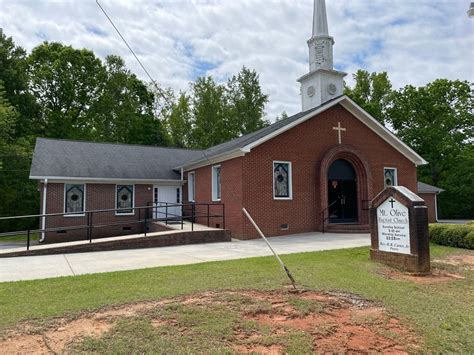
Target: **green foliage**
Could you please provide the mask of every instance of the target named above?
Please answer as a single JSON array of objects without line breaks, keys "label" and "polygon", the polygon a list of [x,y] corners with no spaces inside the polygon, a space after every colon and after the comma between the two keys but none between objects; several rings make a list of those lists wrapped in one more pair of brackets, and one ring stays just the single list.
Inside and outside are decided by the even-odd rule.
[{"label": "green foliage", "polygon": [[123,59],[117,56],[107,56],[105,62],[105,81],[100,95],[90,109],[87,115],[93,123],[92,139],[97,141],[110,141],[114,142],[166,146],[168,142],[167,135],[160,119],[155,116],[154,107],[154,95],[145,84],[126,68]]},{"label": "green foliage", "polygon": [[439,79],[423,87],[416,88],[408,86],[394,93],[392,106],[388,111],[389,121],[396,131],[398,136],[413,148],[430,163],[425,166],[419,167],[418,174],[421,181],[440,187],[447,191],[440,195],[440,208],[442,217],[474,217],[474,196],[473,191],[474,171],[473,167],[474,155],[472,144],[474,140],[474,117],[473,110],[474,98],[472,90],[472,84],[466,81]]},{"label": "green foliage", "polygon": [[[31,144],[27,139],[23,138],[15,139],[15,130],[17,121],[21,115],[17,111],[8,101],[1,81],[0,82],[0,191],[2,191],[2,202],[0,205],[0,216],[15,215],[15,211],[27,211],[37,209],[37,204],[34,196],[36,193],[36,184],[32,181],[28,180],[28,173],[31,160]],[[35,226],[36,221],[29,221],[19,220],[12,223],[7,223],[0,220],[0,231],[10,227],[14,227],[18,229]],[[29,198],[24,202],[23,197]],[[23,180],[22,184],[17,183]]]},{"label": "green foliage", "polygon": [[443,179],[443,175],[452,168],[453,159],[462,152],[464,146],[472,142],[474,138],[474,121],[473,108],[474,100],[470,83],[457,80],[451,81],[444,79],[439,79],[423,87],[416,88],[408,86],[394,93],[392,106],[388,112],[389,120],[399,136],[428,161],[429,165],[420,169],[420,177],[430,179],[426,182],[437,185]]},{"label": "green foliage", "polygon": [[286,111],[284,111],[280,114],[282,115],[277,116],[275,120],[275,122],[281,121],[287,119],[289,117]]},{"label": "green foliage", "polygon": [[[0,207],[0,216],[36,214],[39,209],[37,182],[29,180],[29,170],[36,137],[55,138],[179,147],[183,148],[212,146],[259,128],[267,123],[262,118],[267,97],[261,93],[257,73],[245,68],[225,85],[218,84],[210,77],[197,79],[188,95],[183,93],[176,100],[171,89],[160,90],[139,80],[125,65],[123,59],[117,56],[108,56],[103,62],[90,50],[78,49],[59,43],[45,42],[35,47],[29,55],[0,29],[0,188],[2,192],[2,203]],[[9,223],[1,222],[0,232],[11,231],[30,226],[25,223]]]},{"label": "green foliage", "polygon": [[228,140],[232,137],[231,127],[229,127],[229,117],[227,114],[227,106],[225,100],[225,90],[223,86],[216,83],[212,77],[200,77],[192,86],[193,122],[192,141],[192,145],[197,148],[207,148],[219,144]]},{"label": "green foliage", "polygon": [[463,248],[470,249],[474,249],[474,225],[465,225],[443,224],[433,224],[429,226],[430,237],[430,241],[437,244],[442,245]]},{"label": "green foliage", "polygon": [[234,137],[247,134],[253,132],[266,126],[269,123],[263,119],[265,105],[268,101],[268,96],[263,94],[259,82],[259,77],[256,72],[243,67],[239,73],[228,80],[226,90],[227,102],[229,106],[228,110],[229,120],[232,127]]},{"label": "green foliage", "polygon": [[166,126],[172,146],[182,148],[190,147],[192,143],[192,115],[190,97],[185,93],[181,93],[178,98],[177,102],[173,103],[172,107],[165,120]]},{"label": "green foliage", "polygon": [[370,73],[361,69],[354,75],[355,83],[354,88],[346,87],[345,93],[382,123],[389,125],[401,139],[430,163],[417,169],[419,180],[446,190],[439,197],[439,215],[444,218],[470,218],[474,216],[474,149],[472,144],[474,140],[474,125],[472,84],[466,81],[439,79],[425,86],[417,88],[409,85],[396,91],[392,90],[387,73]]},{"label": "green foliage", "polygon": [[438,185],[446,190],[438,196],[439,214],[440,216],[452,218],[472,218],[474,215],[474,146],[471,144],[465,144],[461,149],[460,153],[453,158],[448,170],[442,175],[442,179]]},{"label": "green foliage", "polygon": [[44,43],[34,48],[28,59],[28,74],[30,81],[30,90],[36,99],[40,107],[40,119],[41,127],[38,133],[46,137],[80,139],[92,139],[92,127],[87,108],[94,105],[98,100],[102,92],[105,79],[105,70],[100,60],[91,51],[84,49],[80,50],[57,43]]},{"label": "green foliage", "polygon": [[189,121],[185,119],[181,110],[188,110],[186,106],[174,105],[173,112],[178,111],[176,115],[184,127],[188,126],[190,120],[192,129],[189,140],[191,147],[200,148],[208,148],[267,126],[268,122],[263,118],[265,105],[269,98],[262,93],[259,82],[259,78],[256,72],[243,67],[239,73],[228,80],[226,85],[217,84],[212,77],[204,77],[198,78],[191,88],[190,100],[191,114]]},{"label": "green foliage", "polygon": [[346,86],[344,92],[369,113],[383,124],[386,116],[387,107],[389,106],[392,92],[392,86],[388,76],[387,72],[377,73],[370,73],[364,70],[358,70],[353,76],[355,83],[354,89]]}]

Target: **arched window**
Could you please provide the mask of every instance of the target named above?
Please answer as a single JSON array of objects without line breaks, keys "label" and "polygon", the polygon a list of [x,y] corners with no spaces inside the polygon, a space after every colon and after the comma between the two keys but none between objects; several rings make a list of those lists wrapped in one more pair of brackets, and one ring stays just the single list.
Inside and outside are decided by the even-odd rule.
[{"label": "arched window", "polygon": [[273,175],[274,199],[291,199],[291,162],[273,162]]},{"label": "arched window", "polygon": [[78,214],[84,214],[84,184],[65,184],[65,213]]},{"label": "arched window", "polygon": [[117,185],[116,196],[116,208],[121,210],[116,212],[116,214],[134,214],[133,207],[133,185]]}]

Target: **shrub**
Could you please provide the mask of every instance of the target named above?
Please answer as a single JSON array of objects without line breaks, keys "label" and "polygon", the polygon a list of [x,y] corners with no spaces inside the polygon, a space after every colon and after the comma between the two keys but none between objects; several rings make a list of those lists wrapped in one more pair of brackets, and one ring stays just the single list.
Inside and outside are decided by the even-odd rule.
[{"label": "shrub", "polygon": [[437,244],[441,245],[471,249],[474,249],[474,224],[461,225],[447,224],[432,224],[429,228],[430,237],[430,241]]}]

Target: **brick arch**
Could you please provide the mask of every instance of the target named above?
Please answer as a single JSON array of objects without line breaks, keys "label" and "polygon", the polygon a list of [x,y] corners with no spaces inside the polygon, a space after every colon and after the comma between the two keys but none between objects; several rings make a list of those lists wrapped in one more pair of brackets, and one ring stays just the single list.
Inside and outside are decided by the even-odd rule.
[{"label": "brick arch", "polygon": [[[320,213],[328,208],[328,188],[327,179],[328,169],[335,160],[343,159],[351,163],[356,172],[357,178],[357,191],[359,223],[362,224],[369,224],[369,217],[367,209],[368,207],[369,196],[372,196],[372,178],[367,158],[358,150],[354,147],[350,145],[338,145],[328,150],[324,155],[319,168],[320,194]],[[320,226],[322,227],[322,222],[320,219]]]}]

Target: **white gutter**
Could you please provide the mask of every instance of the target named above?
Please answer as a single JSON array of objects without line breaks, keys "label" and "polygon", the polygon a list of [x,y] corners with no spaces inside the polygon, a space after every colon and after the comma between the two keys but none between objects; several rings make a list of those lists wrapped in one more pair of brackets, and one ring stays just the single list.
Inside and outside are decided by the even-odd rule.
[{"label": "white gutter", "polygon": [[[43,195],[42,208],[42,212],[41,214],[45,215],[46,213],[47,190],[47,187],[48,179],[45,179],[43,185]],[[43,230],[41,233],[40,243],[41,242],[43,242],[45,238],[45,234],[44,230],[46,229],[46,217],[44,216],[40,218],[42,219],[41,223],[41,229]]]}]

